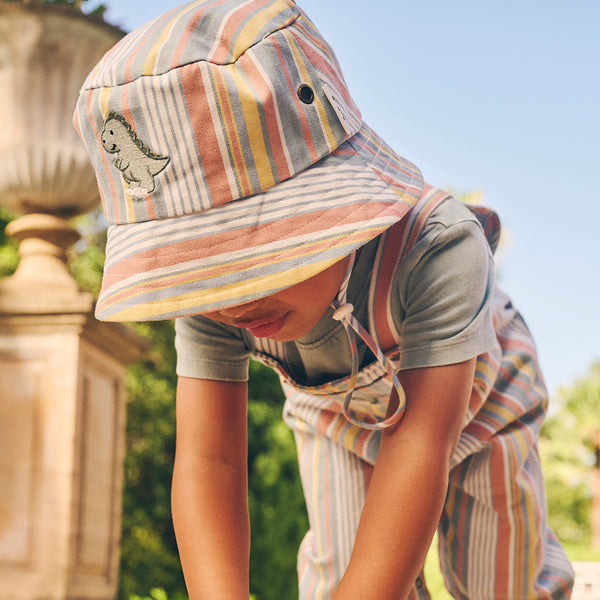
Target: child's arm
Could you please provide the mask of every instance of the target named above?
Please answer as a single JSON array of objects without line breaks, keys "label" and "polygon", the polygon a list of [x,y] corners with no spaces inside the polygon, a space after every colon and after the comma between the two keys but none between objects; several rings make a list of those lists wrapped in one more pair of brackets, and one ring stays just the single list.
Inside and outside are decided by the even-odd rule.
[{"label": "child's arm", "polygon": [[249,596],[248,569],[249,565],[250,532],[247,503],[247,388],[245,383],[216,381],[179,377],[177,393],[177,440],[172,489],[172,508],[175,531],[190,600],[247,600]]},{"label": "child's arm", "polygon": [[407,405],[405,414],[398,427],[384,433],[360,521],[350,562],[334,596],[334,600],[376,599],[380,600],[405,598],[419,573],[438,524],[447,489],[450,460],[456,446],[468,405],[474,373],[475,358],[459,364],[410,370],[398,374],[406,393]]}]

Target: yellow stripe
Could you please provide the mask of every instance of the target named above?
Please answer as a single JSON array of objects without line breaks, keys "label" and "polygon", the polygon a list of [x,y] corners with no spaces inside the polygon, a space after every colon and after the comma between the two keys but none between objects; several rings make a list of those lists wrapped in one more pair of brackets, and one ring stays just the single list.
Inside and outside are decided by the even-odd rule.
[{"label": "yellow stripe", "polygon": [[[336,147],[337,145],[331,126],[327,117],[327,112],[324,107],[317,94],[315,94],[314,102],[317,107],[322,123],[323,132],[324,132],[328,140],[328,146],[332,149]],[[314,85],[306,67],[303,54],[299,49],[295,41],[291,34],[288,38],[289,44],[294,54],[299,71],[304,82]]]},{"label": "yellow stripe", "polygon": [[[493,383],[497,375],[497,369],[492,368],[492,367],[487,361],[483,360],[478,360],[476,367],[476,379],[482,380],[482,385],[486,388],[490,387],[490,383]],[[482,376],[486,378],[487,379],[482,379]]]},{"label": "yellow stripe", "polygon": [[358,427],[352,424],[347,428],[344,434],[343,439],[343,444],[348,450],[352,452],[356,452],[356,441],[358,437],[362,430]]},{"label": "yellow stripe", "polygon": [[[238,129],[235,125],[235,115],[231,102],[230,96],[227,90],[228,86],[226,84],[221,87],[217,81],[214,81],[215,87],[215,94],[218,105],[218,109],[222,117],[223,129],[227,138],[227,144],[230,149],[232,164],[235,170],[238,184],[242,195],[248,195],[252,189],[251,182],[246,164],[243,157],[243,151]],[[227,109],[230,114],[230,120],[234,122],[233,127],[230,127],[223,115]],[[221,90],[225,92],[227,106],[225,107],[221,99]],[[238,164],[238,156],[241,156],[242,164]],[[234,143],[238,151],[233,153]],[[243,172],[244,177],[242,178],[240,171]],[[250,189],[244,190],[245,186]]]},{"label": "yellow stripe", "polygon": [[529,376],[531,388],[541,397],[546,397],[546,390],[540,385],[536,384],[537,371],[529,364],[525,365],[522,359],[517,354],[513,359],[514,364],[515,364],[520,372],[525,372]]},{"label": "yellow stripe", "polygon": [[174,297],[168,300],[160,299],[146,303],[133,306],[128,306],[106,319],[113,321],[129,321],[150,319],[181,310],[192,310],[199,304],[207,302],[206,296],[210,296],[210,303],[225,301],[235,302],[242,295],[259,291],[288,287],[313,276],[329,267],[340,259],[336,257],[325,261],[284,271],[248,280],[242,285],[238,282],[216,288],[212,288],[206,292],[194,291]]},{"label": "yellow stripe", "polygon": [[[268,275],[209,289],[205,291],[200,290],[177,296],[167,300],[161,299],[126,307],[105,319],[111,321],[126,321],[150,319],[182,309],[193,309],[200,304],[207,303],[206,297],[210,295],[210,303],[225,301],[229,301],[233,304],[237,298],[241,295],[280,288],[289,287],[307,279],[317,274],[337,262],[342,257],[334,257],[315,263],[286,270],[280,273],[273,273]],[[361,232],[361,237],[353,237],[353,242],[357,241],[364,243],[370,240],[384,228],[379,226],[367,229]],[[101,302],[100,311],[110,308],[113,304],[109,299],[113,295],[120,295],[124,290],[118,290],[115,294],[111,294],[107,299]],[[162,278],[166,283],[162,288],[155,288],[156,290],[169,288],[172,275]],[[129,299],[144,293],[133,286],[133,291]],[[311,244],[305,244],[307,251],[303,254],[297,256],[306,256],[311,254],[310,250]],[[270,264],[276,264],[275,260],[270,262],[267,254],[263,259]],[[283,262],[288,259],[284,257],[279,262]],[[313,245],[321,242],[316,240]],[[157,278],[154,283],[162,280]],[[237,262],[243,262],[247,259],[243,259]],[[343,236],[341,240],[348,240]]]},{"label": "yellow stripe", "polygon": [[102,114],[105,120],[108,115],[109,109],[109,103],[108,103],[110,95],[112,88],[108,87],[102,87],[99,97],[99,102]]},{"label": "yellow stripe", "polygon": [[514,419],[515,416],[512,410],[504,406],[499,404],[495,404],[493,408],[493,415],[496,420],[501,420],[506,423],[511,423]]},{"label": "yellow stripe", "polygon": [[[106,319],[112,321],[125,321],[149,319],[155,317],[182,309],[192,310],[200,304],[207,303],[206,297],[210,295],[210,302],[231,301],[232,305],[241,294],[254,293],[261,291],[289,287],[313,276],[337,262],[341,257],[334,257],[312,264],[294,268],[285,271],[230,284],[205,291],[196,291],[174,297],[168,300],[161,299],[126,307]],[[112,304],[108,298],[101,303],[100,309],[112,307]],[[366,235],[359,239],[363,241],[373,239],[373,234],[369,235],[366,229]],[[145,292],[134,289],[130,299]],[[171,286],[167,282],[163,287],[154,289],[166,289]],[[166,282],[170,281],[170,276],[163,278]],[[121,294],[124,290],[120,290],[114,294]],[[382,228],[372,228],[378,231]],[[309,255],[310,251],[304,254]]]},{"label": "yellow stripe", "polygon": [[173,18],[163,30],[159,38],[148,54],[144,63],[143,72],[143,76],[154,75],[154,71],[157,55],[160,49],[170,35],[175,24],[180,18],[184,14],[202,3],[205,0],[201,0],[191,5],[185,5],[185,8],[176,14]]},{"label": "yellow stripe", "polygon": [[[263,132],[261,125],[261,119],[256,100],[255,93],[247,82],[243,74],[236,69],[232,69],[231,74],[236,81],[236,85],[238,92],[244,117],[244,121],[248,134],[250,144],[251,152],[259,179],[260,185],[259,189],[264,190],[274,185],[275,180],[268,160],[262,159],[257,161],[256,157],[265,157],[269,155],[264,141]],[[240,128],[236,127],[236,131]]]},{"label": "yellow stripe", "polygon": [[290,3],[285,1],[280,1],[267,8],[262,8],[256,12],[254,16],[247,22],[237,39],[232,50],[232,57],[234,61],[250,47],[267,22],[275,18],[290,7]]}]

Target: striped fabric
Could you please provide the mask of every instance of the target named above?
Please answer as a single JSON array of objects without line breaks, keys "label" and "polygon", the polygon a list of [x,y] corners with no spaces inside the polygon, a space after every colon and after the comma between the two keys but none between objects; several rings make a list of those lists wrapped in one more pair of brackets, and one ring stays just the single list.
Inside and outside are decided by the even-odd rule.
[{"label": "striped fabric", "polygon": [[183,4],[126,36],[98,63],[83,86],[74,118],[95,169],[109,228],[104,282],[96,313],[103,320],[162,319],[208,311],[262,297],[313,276],[399,221],[420,195],[423,184],[419,169],[397,155],[364,122],[348,91],[334,53],[304,13],[290,0],[207,0]]},{"label": "striped fabric", "polygon": [[416,242],[424,223],[437,206],[447,198],[448,194],[444,191],[425,184],[418,210],[412,210],[406,218],[397,223],[384,233],[374,262],[373,271],[376,275],[372,279],[370,285],[370,303],[374,307],[370,315],[369,329],[373,332],[373,337],[376,344],[387,351],[398,347],[400,336],[396,329],[391,307],[391,298],[388,292],[391,281],[401,259]]},{"label": "striped fabric", "polygon": [[[547,408],[547,396],[538,365],[534,343],[523,320],[506,295],[497,290],[494,298],[493,315],[498,346],[478,357],[470,404],[459,442],[451,464],[448,494],[438,528],[441,565],[448,589],[455,598],[478,600],[556,600],[570,598],[574,572],[561,546],[547,525],[545,494],[537,447],[539,430]],[[299,550],[299,583],[301,600],[329,600],[348,563],[373,467],[378,453],[381,431],[370,430],[348,421],[342,412],[350,377],[315,387],[297,385],[281,365],[286,363],[282,344],[268,340],[257,340],[257,357],[279,371],[287,397],[283,417],[295,434],[310,528]],[[388,265],[396,265],[410,249],[428,216],[448,195],[428,186],[421,201],[411,212],[402,227],[396,226],[382,240],[372,277],[369,305],[370,321],[383,329],[371,334],[379,339],[396,336],[393,323],[374,314],[387,304],[393,272]],[[352,402],[376,420],[382,419],[392,386],[384,366],[377,361],[358,372]],[[498,219],[491,211],[479,208],[473,211],[489,229],[489,241],[498,240]],[[421,576],[410,593],[410,600],[430,598]],[[396,347],[385,352],[390,359],[401,350]],[[394,239],[392,234],[401,231],[401,239]]]}]

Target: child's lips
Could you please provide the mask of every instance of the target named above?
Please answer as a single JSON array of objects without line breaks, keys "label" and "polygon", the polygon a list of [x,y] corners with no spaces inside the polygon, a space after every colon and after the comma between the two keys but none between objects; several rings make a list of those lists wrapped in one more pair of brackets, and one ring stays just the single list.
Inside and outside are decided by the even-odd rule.
[{"label": "child's lips", "polygon": [[240,321],[233,323],[237,327],[247,329],[250,333],[256,337],[268,337],[276,334],[282,329],[287,317],[288,313],[287,313],[275,318],[271,317],[264,319],[248,321]]}]

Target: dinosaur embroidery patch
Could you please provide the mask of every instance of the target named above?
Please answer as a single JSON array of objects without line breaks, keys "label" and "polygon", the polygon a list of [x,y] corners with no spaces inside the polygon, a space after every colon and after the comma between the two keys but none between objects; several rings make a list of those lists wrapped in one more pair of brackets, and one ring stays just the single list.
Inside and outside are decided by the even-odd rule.
[{"label": "dinosaur embroidery patch", "polygon": [[136,198],[142,198],[155,190],[155,176],[165,169],[170,161],[170,157],[158,154],[150,150],[137,136],[130,125],[122,115],[113,112],[109,112],[105,121],[101,137],[102,144],[106,152],[114,156],[114,164],[121,173],[124,180],[130,186],[126,191],[127,195]]}]

